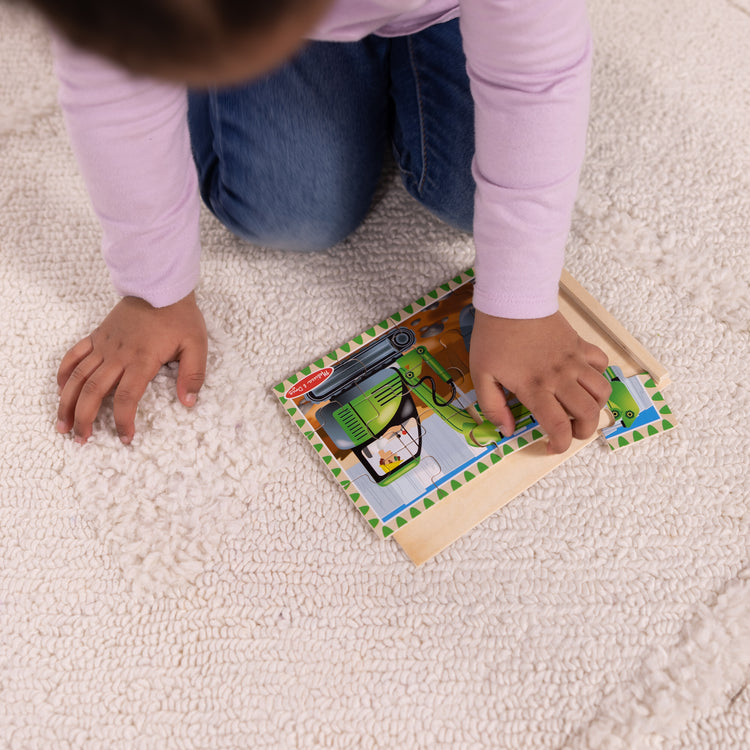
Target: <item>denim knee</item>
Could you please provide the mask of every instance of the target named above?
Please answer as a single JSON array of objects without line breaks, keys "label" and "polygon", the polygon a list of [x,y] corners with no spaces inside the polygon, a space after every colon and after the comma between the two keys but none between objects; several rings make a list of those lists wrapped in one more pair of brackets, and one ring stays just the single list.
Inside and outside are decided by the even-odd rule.
[{"label": "denim knee", "polygon": [[473,233],[475,183],[473,179],[457,179],[461,175],[455,174],[446,178],[444,184],[436,185],[429,180],[421,184],[412,173],[401,170],[401,176],[402,182],[408,193],[432,213],[450,226],[468,233]]},{"label": "denim knee", "polygon": [[266,77],[236,87],[188,92],[188,122],[202,196],[209,209],[233,232],[254,244],[290,250],[319,250],[339,243],[361,223],[369,208],[379,178],[387,129],[387,80],[383,74],[383,41],[373,40],[350,44],[314,42],[306,46],[296,57]]},{"label": "denim knee", "polygon": [[253,244],[276,249],[294,251],[320,251],[335,246],[355,230],[365,218],[370,202],[371,195],[353,196],[359,200],[351,200],[346,203],[309,195],[296,201],[291,194],[285,201],[276,196],[271,207],[266,199],[254,200],[252,195],[244,195],[219,182],[208,184],[204,182],[201,190],[204,201],[213,214],[234,234]]},{"label": "denim knee", "polygon": [[473,225],[475,184],[471,169],[474,152],[474,108],[462,45],[459,21],[455,20],[432,26],[419,33],[394,40],[391,55],[392,94],[394,99],[394,114],[393,150],[406,189],[412,196],[445,222],[464,231],[471,232]]}]

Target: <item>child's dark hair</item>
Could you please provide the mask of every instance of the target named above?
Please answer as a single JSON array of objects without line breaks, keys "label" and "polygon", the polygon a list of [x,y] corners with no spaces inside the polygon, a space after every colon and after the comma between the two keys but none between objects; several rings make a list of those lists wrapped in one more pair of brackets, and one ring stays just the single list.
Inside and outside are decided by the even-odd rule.
[{"label": "child's dark hair", "polygon": [[255,31],[261,33],[271,28],[293,8],[305,5],[306,0],[27,0],[45,15],[60,32],[78,46],[104,55],[135,69],[162,63],[174,64],[208,61],[219,55],[229,41]]}]

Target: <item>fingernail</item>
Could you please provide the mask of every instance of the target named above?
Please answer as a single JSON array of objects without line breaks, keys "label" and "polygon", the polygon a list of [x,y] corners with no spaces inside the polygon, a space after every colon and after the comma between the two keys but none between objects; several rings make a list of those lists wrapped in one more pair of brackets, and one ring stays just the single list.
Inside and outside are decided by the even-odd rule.
[{"label": "fingernail", "polygon": [[506,438],[510,437],[514,434],[511,430],[510,433],[506,427],[501,425],[499,428],[500,433]]},{"label": "fingernail", "polygon": [[58,420],[56,425],[56,429],[58,432],[63,434],[68,432],[68,428],[66,423],[62,420]]},{"label": "fingernail", "polygon": [[122,444],[126,445],[130,445],[132,441],[132,437],[125,435],[119,437]]},{"label": "fingernail", "polygon": [[185,397],[185,404],[190,407],[194,406],[197,400],[197,395],[194,393],[188,393]]},{"label": "fingernail", "polygon": [[86,442],[86,438],[85,438],[81,436],[76,436],[74,439],[75,443],[79,444],[80,445],[84,445]]}]

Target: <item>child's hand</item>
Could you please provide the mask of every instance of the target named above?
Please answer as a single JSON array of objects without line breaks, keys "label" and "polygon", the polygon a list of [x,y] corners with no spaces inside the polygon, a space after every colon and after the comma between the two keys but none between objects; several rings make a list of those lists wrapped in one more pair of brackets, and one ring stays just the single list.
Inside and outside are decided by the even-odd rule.
[{"label": "child's hand", "polygon": [[501,385],[513,393],[531,412],[549,436],[549,452],[563,453],[570,445],[573,438],[588,438],[598,426],[599,414],[612,390],[603,374],[609,360],[602,350],[582,339],[559,312],[545,318],[520,320],[493,317],[477,311],[471,341],[470,366],[477,398],[484,415],[508,436],[514,431],[514,420],[506,401]]},{"label": "child's hand", "polygon": [[133,297],[125,297],[117,304],[98,328],[68,351],[61,363],[57,376],[60,393],[57,430],[65,434],[73,429],[76,441],[83,444],[90,437],[93,423],[104,397],[114,389],[114,418],[117,431],[123,443],[130,443],[135,432],[134,421],[138,403],[149,383],[165,363],[179,359],[177,394],[183,405],[192,406],[204,381],[207,355],[207,337],[204,319],[192,293],[175,304],[162,308],[155,308],[143,300]]}]

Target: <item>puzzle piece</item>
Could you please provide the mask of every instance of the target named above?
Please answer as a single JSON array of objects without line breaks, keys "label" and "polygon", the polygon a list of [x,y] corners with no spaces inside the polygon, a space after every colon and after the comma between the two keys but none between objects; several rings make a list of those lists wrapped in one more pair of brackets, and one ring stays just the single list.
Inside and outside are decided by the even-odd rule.
[{"label": "puzzle piece", "polygon": [[469,354],[461,333],[454,328],[445,332],[437,338],[441,348],[432,353],[443,367],[464,390],[471,390],[473,386],[470,375],[469,360]]},{"label": "puzzle piece", "polygon": [[448,319],[447,317],[443,317],[427,325],[422,326],[419,330],[419,334],[422,339],[426,339],[435,336],[439,336],[445,329],[445,324]]},{"label": "puzzle piece", "polygon": [[349,473],[352,482],[369,504],[369,508],[383,524],[388,524],[409,509],[424,503],[424,498],[438,490],[438,481],[444,472],[436,459],[431,456],[423,456],[417,465],[396,483],[384,486],[376,482],[370,473],[362,470],[362,467],[355,467]]},{"label": "puzzle piece", "polygon": [[610,366],[605,373],[612,386],[612,392],[607,405],[615,420],[614,425],[601,431],[606,442],[613,451],[673,428],[676,422],[670,408],[648,372],[626,378],[618,366]]},{"label": "puzzle piece", "polygon": [[325,405],[318,412],[322,430],[339,451],[352,451],[377,484],[389,484],[419,461],[424,433],[416,406],[399,371],[391,367],[386,367],[380,371],[371,374],[351,387],[341,391],[336,398]]}]

